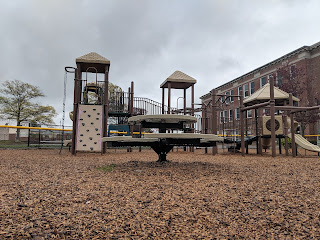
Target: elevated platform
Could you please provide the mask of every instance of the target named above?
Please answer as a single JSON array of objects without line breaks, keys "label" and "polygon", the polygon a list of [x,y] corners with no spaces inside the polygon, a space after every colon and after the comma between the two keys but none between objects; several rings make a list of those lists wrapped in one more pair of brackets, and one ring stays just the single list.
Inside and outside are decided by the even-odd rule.
[{"label": "elevated platform", "polygon": [[131,117],[128,120],[129,124],[133,125],[140,124],[142,128],[159,128],[160,133],[161,132],[165,132],[165,129],[184,129],[189,123],[189,125],[197,122],[197,118],[193,116],[185,115],[164,114],[161,114],[157,115],[142,115]]},{"label": "elevated platform", "polygon": [[133,138],[130,136],[126,136],[106,137],[102,138],[102,142],[110,142],[113,147],[130,146],[149,146],[157,153],[159,157],[158,161],[162,162],[166,161],[166,157],[169,151],[175,146],[184,146],[207,147],[211,147],[216,146],[216,142],[223,142],[224,140],[223,138],[213,134],[203,134],[183,133],[179,134],[165,133],[161,133],[157,134],[146,134],[144,138]]}]

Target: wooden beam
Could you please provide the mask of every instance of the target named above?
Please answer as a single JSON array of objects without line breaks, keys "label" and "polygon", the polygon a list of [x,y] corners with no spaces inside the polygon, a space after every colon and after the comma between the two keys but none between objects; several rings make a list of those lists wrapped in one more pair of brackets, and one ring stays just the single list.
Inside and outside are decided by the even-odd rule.
[{"label": "wooden beam", "polygon": [[241,152],[242,156],[245,156],[245,149],[244,132],[244,111],[241,111],[241,110],[243,107],[243,99],[242,92],[241,90],[240,99],[240,128],[241,134],[240,132],[241,136]]},{"label": "wooden beam", "polygon": [[[213,89],[211,92],[212,103],[211,107],[212,115],[212,128],[211,130],[212,134],[217,134],[217,117],[216,94],[216,89]],[[212,149],[212,155],[216,155],[217,153],[217,146],[213,146]]]},{"label": "wooden beam", "polygon": [[272,157],[276,157],[276,145],[275,140],[276,142],[275,127],[275,107],[274,90],[274,78],[275,77],[271,76],[270,81],[270,105],[271,129],[271,139],[272,153]]}]

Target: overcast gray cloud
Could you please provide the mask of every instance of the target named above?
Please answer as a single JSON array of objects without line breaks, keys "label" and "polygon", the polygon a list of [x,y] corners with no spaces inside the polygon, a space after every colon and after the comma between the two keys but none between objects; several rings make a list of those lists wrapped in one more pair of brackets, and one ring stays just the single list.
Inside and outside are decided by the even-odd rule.
[{"label": "overcast gray cloud", "polygon": [[[110,81],[127,90],[131,81],[135,81],[135,95],[161,101],[160,84],[177,69],[197,79],[196,89],[196,101],[200,102],[199,97],[216,87],[304,45],[310,45],[320,41],[319,14],[320,2],[316,0],[312,1],[271,0],[267,1],[246,0],[242,1],[186,0],[155,1],[149,0],[119,0],[109,1],[79,0],[2,1],[0,11],[1,48],[0,81],[17,79],[40,86],[46,95],[42,102],[54,106],[59,113],[55,123],[60,122],[62,109],[64,66],[75,66],[75,58],[93,51],[111,60]],[[70,74],[68,87],[67,112],[72,110],[73,88],[72,77]],[[176,104],[175,100],[182,95],[181,91],[175,89],[172,106]]]}]

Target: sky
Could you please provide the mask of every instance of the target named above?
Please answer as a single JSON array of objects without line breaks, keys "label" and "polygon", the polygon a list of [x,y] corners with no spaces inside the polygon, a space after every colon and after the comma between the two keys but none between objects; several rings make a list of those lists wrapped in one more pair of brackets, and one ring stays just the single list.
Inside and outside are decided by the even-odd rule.
[{"label": "sky", "polygon": [[[197,80],[195,87],[195,103],[201,103],[199,97],[213,89],[300,47],[313,44],[320,41],[319,15],[320,1],[315,0],[190,0],[47,0],[1,0],[0,29],[1,33],[0,44],[0,84],[7,80],[19,80],[38,86],[46,96],[38,100],[40,104],[53,106],[59,115],[54,119],[56,124],[60,124],[62,119],[64,66],[75,66],[75,59],[90,52],[96,52],[111,61],[109,80],[126,91],[133,80],[135,85],[135,96],[148,98],[161,102],[161,93],[160,84],[176,70],[182,71]],[[68,74],[66,113],[72,111],[73,99],[73,74]],[[183,96],[183,90],[172,90],[172,106],[176,106],[178,97]],[[66,116],[66,126],[72,124],[71,120]],[[190,106],[190,89],[186,95]]]}]

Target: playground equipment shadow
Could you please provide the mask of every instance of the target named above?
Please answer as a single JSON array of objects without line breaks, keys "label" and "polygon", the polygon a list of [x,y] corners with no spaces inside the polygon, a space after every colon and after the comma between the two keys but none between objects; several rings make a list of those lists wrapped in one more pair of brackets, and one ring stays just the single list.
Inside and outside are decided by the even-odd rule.
[{"label": "playground equipment shadow", "polygon": [[320,238],[319,210],[320,204],[320,162],[317,156],[305,158],[259,156],[252,154],[242,158],[239,154],[204,155],[201,149],[193,153],[180,151],[168,153],[168,163],[156,163],[157,155],[151,150],[144,150],[140,153],[136,151],[129,153],[123,150],[108,150],[107,155],[79,153],[74,157],[65,149],[60,156],[57,150],[0,150],[0,173],[2,180],[0,184],[1,207],[0,216],[0,238],[24,239],[29,238],[45,238],[90,239],[95,238],[118,239],[182,239],[243,238],[247,239],[258,238],[268,239],[273,238],[301,238]]}]

